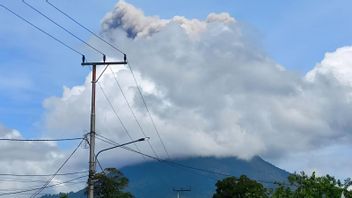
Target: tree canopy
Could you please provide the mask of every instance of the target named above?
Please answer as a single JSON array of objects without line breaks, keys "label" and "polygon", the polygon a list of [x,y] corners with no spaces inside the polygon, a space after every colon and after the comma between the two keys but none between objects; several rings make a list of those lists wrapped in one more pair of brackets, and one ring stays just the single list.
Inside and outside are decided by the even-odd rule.
[{"label": "tree canopy", "polygon": [[126,192],[122,191],[127,187],[128,183],[128,179],[118,170],[115,168],[107,168],[103,170],[105,171],[104,172],[95,174],[94,179],[95,180],[94,187],[94,191],[95,197],[100,198],[133,198],[132,194],[128,192]]},{"label": "tree canopy", "polygon": [[323,197],[330,198],[340,198],[343,191],[345,198],[352,198],[352,193],[348,189],[352,184],[351,180],[347,179],[343,182],[340,181],[329,175],[317,177],[314,171],[311,176],[309,176],[303,172],[299,173],[291,174],[288,178],[288,184],[282,183],[278,183],[278,187],[273,193],[272,198],[283,198],[281,197],[289,198],[298,198],[302,197],[309,198]]},{"label": "tree canopy", "polygon": [[261,184],[243,175],[239,178],[233,177],[229,177],[219,181],[216,184],[216,191],[212,198],[266,198],[268,197],[275,198],[340,198],[343,192],[345,198],[352,198],[352,193],[348,189],[352,184],[352,180],[347,179],[342,182],[329,175],[317,177],[314,171],[310,176],[303,172],[295,173],[288,176],[288,181],[284,183],[274,183],[278,186],[274,189],[267,189]]},{"label": "tree canopy", "polygon": [[216,191],[214,195],[213,194],[213,198],[245,198],[249,197],[254,198],[264,198],[268,197],[268,195],[267,191],[263,186],[263,185],[259,183],[254,180],[249,179],[247,176],[243,175],[238,178],[234,177],[229,177],[217,182],[216,185]]}]

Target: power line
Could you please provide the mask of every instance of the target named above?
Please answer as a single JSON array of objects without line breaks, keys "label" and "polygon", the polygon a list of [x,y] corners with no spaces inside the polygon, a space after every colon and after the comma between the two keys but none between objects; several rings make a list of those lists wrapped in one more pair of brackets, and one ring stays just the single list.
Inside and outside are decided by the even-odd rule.
[{"label": "power line", "polygon": [[168,158],[170,158],[169,152],[167,150],[163,140],[162,139],[159,130],[157,128],[153,118],[150,111],[149,110],[148,106],[145,99],[143,95],[139,84],[135,76],[130,63],[128,60],[128,67],[131,73],[137,88],[139,95],[140,95],[146,110],[148,115],[150,119],[154,129],[157,134],[160,141],[163,147],[166,154],[167,154]]},{"label": "power line", "polygon": [[57,170],[51,177],[42,187],[43,188],[41,188],[30,197],[34,197],[33,198],[35,197],[43,190],[46,188],[59,172],[66,164],[71,158],[81,145],[84,140],[83,138],[78,145],[69,156],[61,165]]},{"label": "power line", "polygon": [[[190,168],[190,166],[187,166],[170,160],[166,160],[146,154],[142,152],[137,151],[127,146],[122,146],[120,147],[128,151],[136,153],[149,158],[165,164],[171,166],[175,167],[175,164],[182,168],[186,168],[186,170],[195,170],[195,168]],[[105,137],[101,135],[98,135],[98,139],[106,143],[113,145],[119,145],[118,143]],[[196,170],[198,171],[192,171],[192,173],[205,177],[209,178],[216,181],[219,179],[209,175],[205,175],[198,173],[201,172],[205,172],[201,170]],[[216,174],[214,175],[219,175],[217,174]],[[213,172],[212,174],[214,174]]]},{"label": "power line", "polygon": [[[101,37],[82,24],[65,12],[60,9],[56,6],[52,4],[49,0],[46,0],[47,3],[59,12],[64,15],[72,21],[81,27],[86,30],[94,36],[108,45],[114,49],[121,53],[126,57],[126,54],[123,52],[118,48],[111,44]],[[157,128],[153,118],[150,112],[143,95],[141,91],[138,83],[136,79],[130,64],[128,64],[129,69],[131,72],[135,83],[138,89],[139,94],[141,95],[143,102],[143,103],[145,106],[153,126],[154,130],[155,130],[162,145],[169,159],[170,157],[170,156],[163,141]],[[148,142],[148,143],[153,151],[153,153],[157,156],[156,152],[155,151],[151,145],[149,141]],[[144,133],[143,129],[142,132]]]},{"label": "power line", "polygon": [[21,139],[5,138],[0,138],[0,141],[6,141],[23,142],[55,142],[68,141],[72,141],[86,139],[84,138],[72,138],[56,139]]},{"label": "power line", "polygon": [[[199,175],[207,177],[212,179],[217,180],[216,178],[201,174],[197,174],[200,172],[207,173],[213,175],[227,176],[231,176],[233,175],[217,172],[199,168],[197,168],[179,163],[174,161],[168,160],[163,159],[152,156],[139,151],[137,151],[131,148],[126,146],[122,146],[121,148],[125,149],[125,150],[139,154],[149,158],[165,164],[174,166],[176,165],[179,167],[184,168],[189,170],[198,171],[196,172],[192,172]],[[105,137],[101,135],[97,134],[97,138],[109,144],[114,145],[118,145],[120,144],[116,142]]]},{"label": "power line", "polygon": [[[43,180],[3,180],[5,184],[5,181],[6,181],[6,184],[11,183],[32,183],[30,184],[39,183],[43,183],[47,181],[45,179],[45,181]],[[18,191],[23,190],[23,188],[2,188],[1,190],[0,188],[0,193],[6,191],[4,192]],[[39,187],[37,186],[42,184],[40,184],[38,184],[34,186],[25,186],[28,188],[36,188]],[[51,184],[55,184],[60,183],[60,181],[55,181]],[[73,181],[71,182],[67,182],[71,184],[74,183]]]},{"label": "power line", "polygon": [[98,53],[99,53],[105,57],[105,54],[103,53],[99,50],[82,39],[80,38],[76,35],[70,31],[66,28],[59,24],[49,17],[42,12],[37,9],[30,4],[28,3],[24,0],[21,1],[30,8],[38,13],[57,26],[72,36],[86,45]]},{"label": "power line", "polygon": [[[59,183],[61,184],[59,184],[55,186],[60,186],[66,184],[66,186],[67,186],[71,187],[80,185],[81,186],[86,183],[84,180],[74,180],[76,181],[67,182],[63,184]],[[26,196],[32,195],[31,194],[31,192],[24,192],[22,193],[21,194],[21,195]],[[46,196],[50,196],[51,195],[47,195],[49,194],[45,192],[41,192],[39,195],[46,197]],[[67,194],[73,193],[71,192]]]},{"label": "power line", "polygon": [[[47,177],[55,175],[53,174],[21,174],[5,173],[0,173],[0,176],[6,176],[23,177]],[[73,175],[85,173],[88,171],[86,170],[82,171],[72,172],[64,173],[60,173],[54,174],[57,176],[62,176]]]},{"label": "power line", "polygon": [[[103,95],[107,101],[113,112],[115,116],[116,116],[125,132],[130,139],[132,142],[133,140],[133,139],[123,122],[122,120],[115,109],[115,108],[112,103],[110,99],[109,99],[100,83],[98,82],[99,87],[101,90],[103,94]],[[132,144],[135,145],[136,148],[139,152],[140,150],[137,144],[136,143]]]},{"label": "power line", "polygon": [[[121,50],[104,39],[85,26],[83,25],[64,11],[60,9],[48,0],[45,1],[52,7],[62,14],[81,27],[106,44],[108,45],[117,51],[121,53],[126,57],[126,54]],[[153,118],[147,106],[147,104],[141,91],[140,88],[139,84],[136,79],[133,71],[129,63],[128,65],[129,69],[131,72],[135,83],[138,89],[138,91],[142,98],[143,102],[143,103],[145,106],[153,126],[154,130],[155,130],[162,145],[168,157],[169,159],[170,157],[170,156],[163,141],[157,128]],[[157,156],[155,151],[153,151],[156,156]]]},{"label": "power line", "polygon": [[65,43],[59,39],[52,35],[46,31],[40,28],[23,17],[10,9],[7,7],[1,4],[0,3],[0,7],[4,8],[6,10],[14,15],[18,18],[22,20],[36,29],[45,34],[62,45],[74,52],[84,57],[84,54],[83,54],[77,50]]},{"label": "power line", "polygon": [[103,174],[104,174],[104,170],[99,160],[97,159],[96,158],[97,163]]},{"label": "power line", "polygon": [[[142,155],[149,158],[165,164],[175,166],[186,169],[195,171],[197,171],[192,173],[197,173],[201,172],[224,177],[230,177],[235,176],[230,174],[211,170],[187,165],[177,162],[170,160],[161,159],[135,150],[127,146],[121,146],[122,149],[132,152]],[[97,134],[97,139],[98,139],[108,144],[114,145],[118,145],[120,144],[116,142],[99,134]],[[255,180],[262,183],[275,184],[275,185],[279,184],[279,183],[283,185],[290,186],[289,184],[283,182],[271,181],[256,179]],[[209,176],[209,175],[198,174],[198,175],[207,177],[214,180],[218,181],[218,178],[210,177]]]},{"label": "power line", "polygon": [[[28,192],[35,191],[42,188],[43,187],[35,187],[37,188],[26,189],[18,191],[4,193],[0,193],[0,196],[5,196],[19,194]],[[82,176],[75,178],[62,182],[55,184],[46,186],[45,188],[49,188],[57,186],[64,184],[69,183],[73,181],[79,180],[79,179],[87,177],[87,175],[83,176]]]},{"label": "power line", "polygon": [[[55,186],[59,186],[65,184],[69,184],[70,187],[73,186],[81,185],[85,183],[84,179],[83,181],[78,179],[77,180],[65,182],[66,183],[59,183],[56,185],[55,183]],[[31,191],[26,192],[18,193],[24,196],[31,195]],[[46,196],[44,195],[48,195],[48,193],[41,192],[39,195]],[[51,189],[51,186],[50,187]]]},{"label": "power line", "polygon": [[[1,182],[14,183],[42,183],[47,182],[47,180],[41,179],[42,180],[36,179],[30,179],[14,178],[0,178],[0,184]],[[0,189],[0,191],[2,191],[5,189]]]},{"label": "power line", "polygon": [[[10,178],[0,178],[0,184],[1,182],[14,183],[43,183],[47,181],[48,180],[40,180],[26,179]],[[0,189],[0,191],[2,191],[5,189]]]},{"label": "power line", "polygon": [[90,29],[85,26],[77,20],[72,17],[68,14],[62,10],[60,9],[48,0],[45,1],[52,7],[65,16],[78,25],[87,31],[100,40],[122,54],[125,55],[125,53],[121,50],[115,46],[111,44],[100,36],[95,33]]},{"label": "power line", "polygon": [[42,190],[46,188],[59,172],[65,165],[70,159],[78,149],[84,140],[83,138],[78,145],[69,156],[62,164],[49,180],[43,185],[43,187],[33,194],[31,197],[34,197],[39,194]]},{"label": "power line", "polygon": [[[135,150],[127,146],[121,146],[121,148],[125,149],[125,150],[139,154],[149,158],[168,165],[177,166],[181,168],[182,168],[195,171],[194,173],[198,173],[200,172],[207,173],[212,175],[216,175],[224,177],[230,177],[235,176],[230,174],[212,170],[186,165],[181,163],[170,160],[162,159],[143,153]],[[116,142],[99,134],[97,134],[97,138],[102,141],[108,144],[114,145],[118,145],[120,144]],[[257,181],[263,183],[273,184],[277,185],[279,184],[287,186],[291,186],[291,185],[284,182],[271,181],[258,179],[254,179]],[[214,180],[218,180],[218,178],[210,177],[206,175],[200,174],[197,175],[205,176],[209,178]]]},{"label": "power line", "polygon": [[[144,137],[148,137],[147,136],[136,116],[135,113],[132,108],[126,97],[124,92],[115,74],[111,68],[111,67],[109,68],[113,75],[115,81],[125,101],[137,124]],[[159,157],[156,152],[149,139],[147,139],[147,141],[153,153],[156,157]]]}]

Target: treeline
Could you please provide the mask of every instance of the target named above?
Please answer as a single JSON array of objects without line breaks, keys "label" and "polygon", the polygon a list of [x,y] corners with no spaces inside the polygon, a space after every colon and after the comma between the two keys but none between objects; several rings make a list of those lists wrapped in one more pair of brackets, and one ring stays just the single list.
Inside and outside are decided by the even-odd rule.
[{"label": "treeline", "polygon": [[[261,183],[259,181],[253,180],[244,175],[237,177],[228,177],[218,181],[215,185],[216,189],[213,195],[213,198],[352,198],[352,192],[348,190],[352,183],[351,179],[344,180],[343,182],[329,175],[323,176],[317,176],[314,172],[310,175],[305,174],[304,172],[290,174],[286,182],[271,182],[276,188],[267,188]],[[107,168],[101,173],[97,173],[95,176],[95,184],[94,186],[96,198],[133,198],[134,196],[130,193],[124,191],[128,184],[128,179],[118,170],[114,168]],[[70,194],[62,194],[59,195],[60,198],[71,198]]]},{"label": "treeline", "polygon": [[352,193],[348,189],[352,184],[351,180],[347,179],[342,182],[329,175],[319,177],[313,172],[310,176],[302,172],[289,175],[287,183],[279,182],[275,183],[277,187],[274,189],[265,188],[262,184],[254,180],[249,179],[247,176],[243,175],[238,178],[234,177],[228,177],[216,183],[216,191],[213,196],[213,198],[352,198]]}]

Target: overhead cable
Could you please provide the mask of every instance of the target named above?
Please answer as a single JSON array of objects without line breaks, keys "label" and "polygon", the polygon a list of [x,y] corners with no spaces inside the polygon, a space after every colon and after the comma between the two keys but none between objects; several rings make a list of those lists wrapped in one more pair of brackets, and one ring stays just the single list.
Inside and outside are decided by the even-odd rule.
[{"label": "overhead cable", "polygon": [[[198,172],[206,173],[211,175],[215,175],[223,177],[230,177],[235,176],[228,173],[221,172],[202,168],[192,166],[183,164],[169,159],[168,160],[164,159],[157,158],[153,156],[135,150],[127,146],[121,146],[122,149],[139,154],[162,163],[186,169],[196,171],[195,173],[200,173]],[[120,144],[116,142],[99,134],[97,134],[97,138],[102,141],[108,144],[114,145],[118,145]],[[274,185],[281,184],[287,186],[291,186],[291,185],[284,182],[271,181],[256,179],[255,180],[260,182],[263,183],[276,184]],[[201,176],[205,176],[211,179],[213,179],[217,181],[219,178],[209,177],[206,175],[200,174]]]},{"label": "overhead cable", "polygon": [[[62,14],[81,27],[103,42],[111,47],[124,55],[124,58],[126,58],[126,54],[121,50],[104,39],[100,36],[98,35],[78,21],[62,10],[60,9],[48,0],[45,1],[52,7]],[[128,66],[128,67],[131,72],[132,75],[135,83],[138,89],[138,91],[141,96],[149,117],[152,123],[154,129],[161,143],[164,150],[168,157],[170,157],[169,153],[166,148],[165,144],[162,139],[159,131],[157,128],[153,118],[150,112],[146,102],[140,88],[139,84],[136,79],[134,73],[129,63]],[[153,152],[156,154],[155,149]]]},{"label": "overhead cable", "polygon": [[[124,131],[127,135],[132,142],[133,140],[133,139],[125,125],[120,117],[117,112],[114,106],[109,98],[105,92],[103,87],[101,86],[99,82],[98,81],[99,88],[100,88],[102,92],[104,97],[108,103],[114,114],[119,121]],[[138,151],[140,151],[140,150],[137,144],[135,143],[133,143]]]},{"label": "overhead cable", "polygon": [[[21,174],[5,173],[0,173],[0,176],[6,176],[23,177],[44,177],[53,176],[54,174]],[[88,171],[89,170],[86,170],[82,171],[72,172],[62,173],[58,173],[54,175],[58,176],[61,176],[74,175],[78,174],[87,173]]]},{"label": "overhead cable", "polygon": [[46,31],[40,28],[31,22],[15,12],[10,9],[2,4],[0,4],[0,6],[17,17],[33,27],[41,32],[45,34],[62,45],[74,52],[84,57],[84,54],[83,54],[77,50],[65,43],[59,39],[52,35]]},{"label": "overhead cable", "polygon": [[[135,113],[132,108],[129,102],[128,101],[126,96],[116,76],[116,75],[111,68],[111,67],[109,68],[113,75],[115,81],[125,101],[128,107],[134,118],[134,119],[138,126],[144,137],[148,137],[147,136],[136,116]],[[156,152],[149,139],[147,139],[147,141],[152,151],[155,156],[155,157],[159,157]]]},{"label": "overhead cable", "polygon": [[[100,36],[98,35],[78,21],[62,10],[60,9],[48,0],[45,1],[52,7],[62,14],[81,27],[106,44],[108,45],[117,51],[121,53],[126,57],[126,54],[121,50],[104,39]],[[154,129],[161,143],[164,150],[168,157],[170,157],[170,156],[166,148],[165,144],[162,139],[159,131],[157,128],[153,118],[150,112],[146,102],[142,93],[138,82],[137,81],[131,66],[132,65],[128,64],[128,67],[133,77],[135,83],[138,89],[138,91],[141,96],[149,117],[152,123]],[[153,152],[156,154],[156,153],[154,150]]]},{"label": "overhead cable", "polygon": [[33,198],[37,196],[40,192],[45,189],[56,176],[59,172],[66,164],[71,158],[81,145],[85,139],[82,139],[75,149],[72,152],[68,157],[61,165],[57,170],[51,177],[42,187],[43,188],[41,188],[32,195],[31,198],[33,197]]},{"label": "overhead cable", "polygon": [[[43,187],[35,187],[37,188],[26,189],[18,191],[4,193],[0,193],[0,196],[7,196],[11,195],[20,194],[24,193],[38,190],[42,188]],[[78,177],[62,182],[60,182],[56,184],[46,186],[45,188],[49,188],[57,186],[68,183],[87,177],[87,175]]]},{"label": "overhead cable", "polygon": [[30,4],[28,3],[24,0],[21,1],[30,8],[35,11],[48,20],[66,32],[72,36],[86,45],[98,53],[104,56],[105,58],[105,54],[100,51],[96,48],[79,37],[66,28],[56,22],[52,19],[36,8]]},{"label": "overhead cable", "polygon": [[129,61],[128,59],[128,67],[131,73],[137,88],[139,95],[140,95],[146,110],[151,122],[156,133],[162,145],[164,150],[167,155],[168,158],[170,158],[169,152],[168,151],[163,140],[157,127],[155,123],[152,115],[149,109],[145,99],[142,93],[140,85],[137,80],[134,74],[133,70]]},{"label": "overhead cable", "polygon": [[[174,162],[169,160],[165,160],[160,158],[149,155],[142,152],[137,151],[127,146],[121,146],[121,148],[128,151],[133,152],[146,157],[157,161],[163,164],[165,164],[171,166],[175,166]],[[101,135],[97,135],[97,139],[98,139],[106,143],[113,145],[119,145],[118,143],[105,137]],[[210,175],[208,175],[200,174],[199,171],[192,171],[192,173],[209,178],[216,181],[219,179],[214,177],[213,177]],[[188,170],[190,169],[188,167],[184,167],[180,166],[183,168],[187,168],[185,169]]]},{"label": "overhead cable", "polygon": [[80,140],[84,139],[83,137],[81,138],[71,138],[55,139],[23,139],[7,138],[0,138],[0,141],[6,141],[23,142],[53,142],[70,141]]},{"label": "overhead cable", "polygon": [[126,54],[121,50],[104,39],[100,36],[95,33],[90,29],[85,26],[77,20],[72,17],[68,14],[62,10],[60,9],[48,0],[45,1],[52,7],[62,14],[75,23],[84,29],[97,38],[103,42],[119,52],[124,55]]}]

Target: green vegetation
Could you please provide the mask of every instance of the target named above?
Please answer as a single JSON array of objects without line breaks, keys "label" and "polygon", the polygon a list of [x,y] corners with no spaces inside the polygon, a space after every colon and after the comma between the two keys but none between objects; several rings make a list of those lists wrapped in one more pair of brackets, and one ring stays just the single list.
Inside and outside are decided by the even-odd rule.
[{"label": "green vegetation", "polygon": [[94,189],[95,197],[98,198],[133,198],[132,194],[128,192],[123,192],[124,188],[126,188],[128,184],[128,180],[120,171],[115,168],[106,168],[103,173],[97,173],[94,178],[95,180]]},{"label": "green vegetation", "polygon": [[69,198],[68,195],[69,194],[64,193],[60,193],[59,196],[61,198]]},{"label": "green vegetation", "polygon": [[254,180],[249,179],[247,176],[243,175],[239,178],[233,177],[229,177],[217,182],[215,187],[217,187],[216,192],[213,196],[213,198],[242,198],[246,197],[257,198],[264,198],[268,197],[268,195],[267,191],[263,186],[262,184],[258,183]]},{"label": "green vegetation", "polygon": [[329,175],[319,177],[313,172],[311,176],[306,175],[304,172],[302,172],[298,174],[293,174],[288,177],[288,184],[280,183],[278,188],[274,192],[272,196],[274,198],[280,198],[284,197],[289,198],[297,198],[301,197],[310,198],[320,197],[333,198],[340,198],[343,191],[345,198],[352,198],[352,192],[348,191],[348,187],[352,185],[351,179],[346,179],[343,183],[340,181]]},{"label": "green vegetation", "polygon": [[274,198],[325,198],[340,198],[343,191],[345,198],[352,198],[352,192],[348,191],[348,189],[352,184],[352,182],[349,178],[342,182],[329,175],[318,177],[314,172],[310,177],[303,172],[289,175],[288,179],[288,183],[277,183],[277,188],[273,190],[266,189],[259,183],[254,180],[252,180],[245,176],[241,176],[240,178],[230,177],[224,179],[216,183],[216,191],[212,198],[265,198],[269,197]]}]

